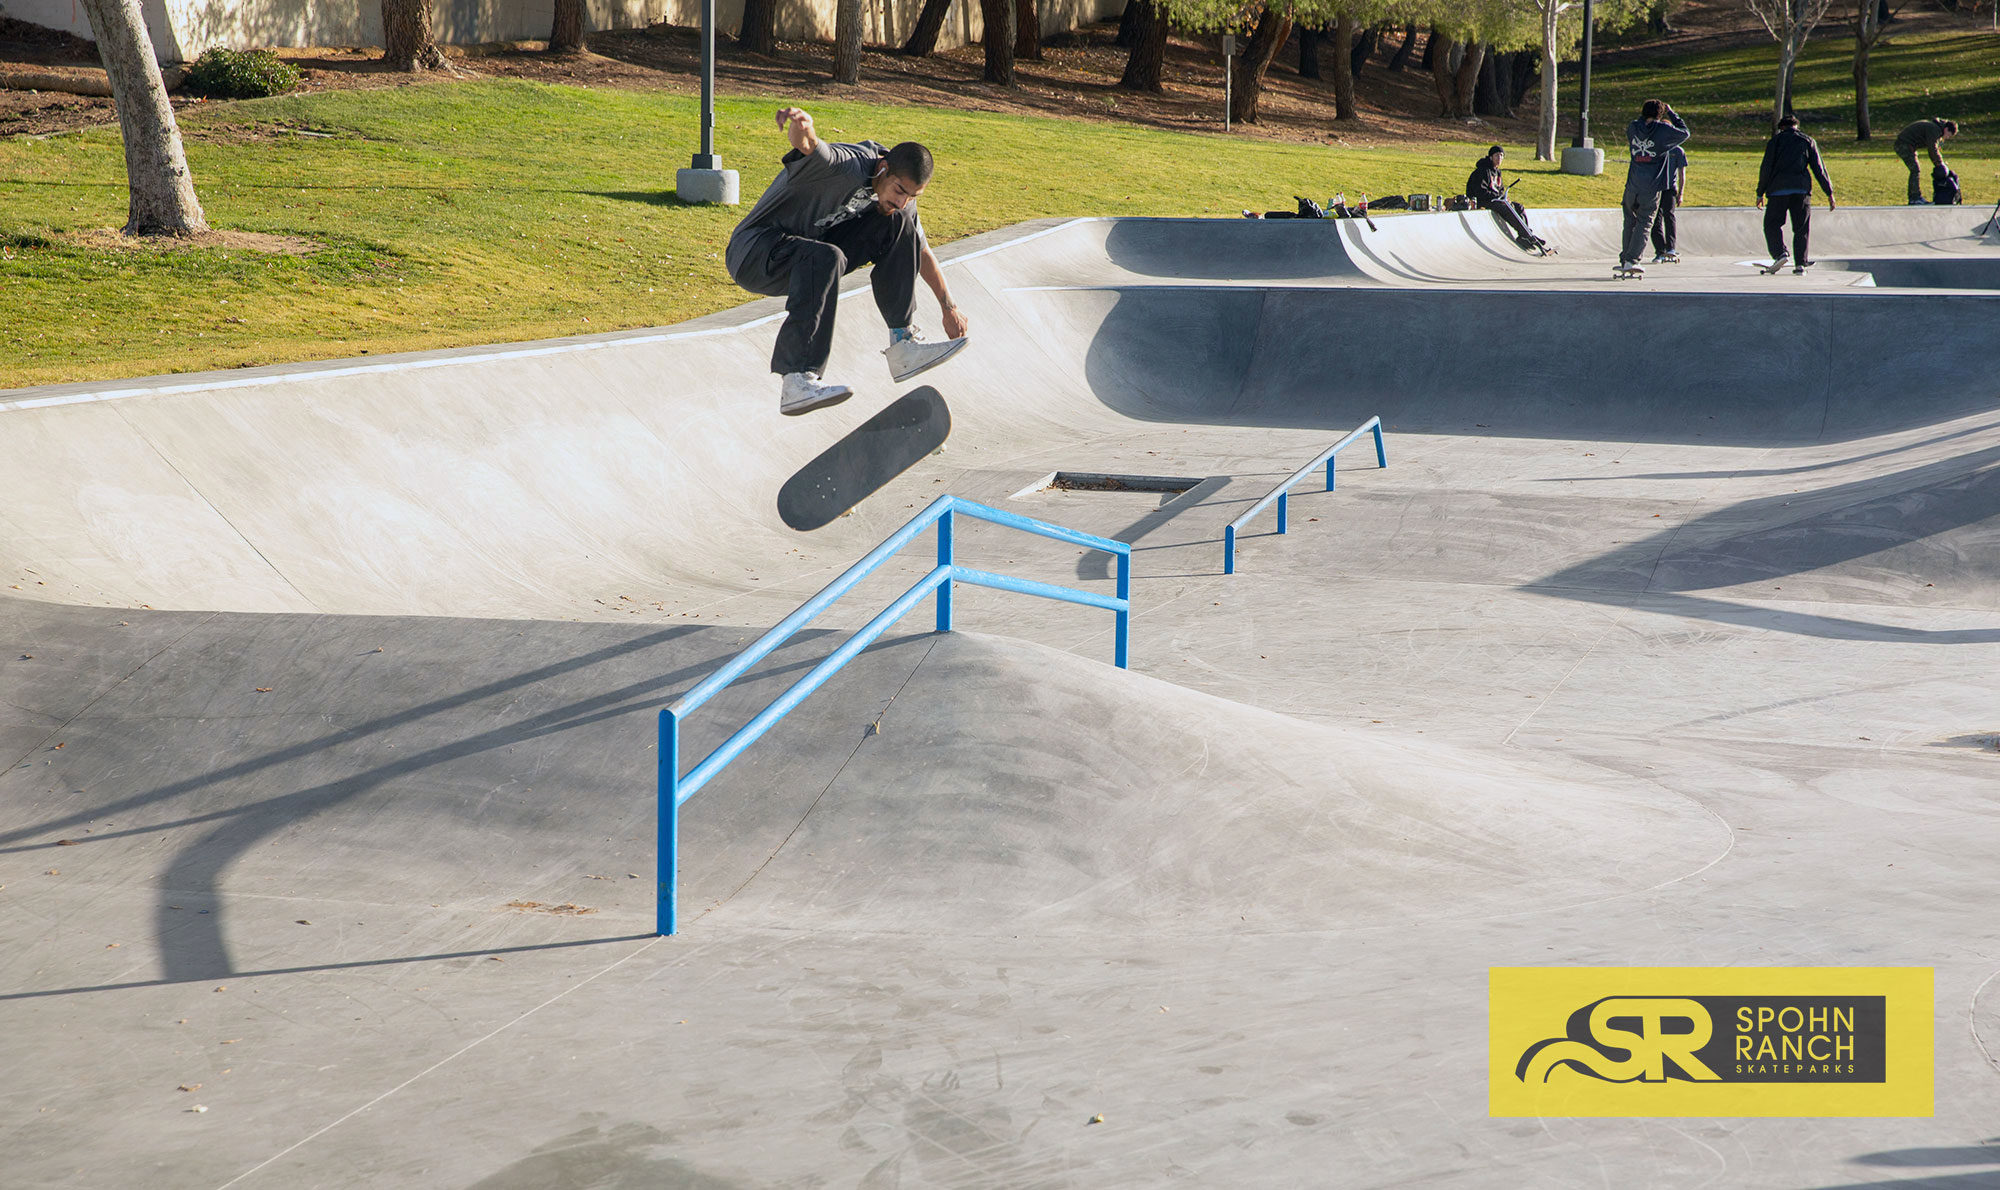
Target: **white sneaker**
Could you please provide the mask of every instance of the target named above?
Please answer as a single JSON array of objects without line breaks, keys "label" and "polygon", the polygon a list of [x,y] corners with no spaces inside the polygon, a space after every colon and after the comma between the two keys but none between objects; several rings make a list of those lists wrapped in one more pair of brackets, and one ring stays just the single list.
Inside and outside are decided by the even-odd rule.
[{"label": "white sneaker", "polygon": [[894,341],[884,351],[893,379],[899,382],[907,379],[943,362],[966,345],[968,340],[963,337],[939,341],[927,340],[917,328],[910,327],[908,336]]},{"label": "white sneaker", "polygon": [[795,372],[784,375],[782,384],[780,411],[782,415],[795,416],[820,408],[840,403],[852,396],[852,391],[848,386],[823,382],[815,372]]}]

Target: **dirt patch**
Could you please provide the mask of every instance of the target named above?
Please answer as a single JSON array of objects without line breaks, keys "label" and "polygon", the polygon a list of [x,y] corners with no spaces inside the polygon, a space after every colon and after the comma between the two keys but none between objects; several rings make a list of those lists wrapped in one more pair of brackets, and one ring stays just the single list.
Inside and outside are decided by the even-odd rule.
[{"label": "dirt patch", "polygon": [[53,237],[59,242],[97,251],[166,252],[212,250],[237,250],[269,254],[302,256],[319,252],[324,246],[307,238],[230,230],[214,230],[190,236],[128,236],[117,230],[105,228],[80,230]]}]

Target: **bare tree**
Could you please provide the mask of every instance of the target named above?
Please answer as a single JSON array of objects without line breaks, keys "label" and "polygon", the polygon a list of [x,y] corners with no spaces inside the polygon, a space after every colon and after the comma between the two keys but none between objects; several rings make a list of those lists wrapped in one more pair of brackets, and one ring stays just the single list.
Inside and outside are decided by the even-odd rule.
[{"label": "bare tree", "polygon": [[111,86],[122,134],[129,189],[127,235],[189,236],[209,229],[193,185],[176,122],[141,13],[140,0],[82,0]]},{"label": "bare tree", "polygon": [[384,62],[390,69],[411,72],[443,68],[445,64],[443,56],[434,41],[431,0],[381,0],[381,13],[384,35]]},{"label": "bare tree", "polygon": [[1789,111],[1793,73],[1798,55],[1815,27],[1828,9],[1830,0],[1745,0],[1746,5],[1761,21],[1780,46],[1780,59],[1772,120],[1773,124]]},{"label": "bare tree", "polygon": [[552,27],[547,51],[557,54],[583,52],[587,47],[586,29],[587,21],[586,0],[554,0]]},{"label": "bare tree", "polygon": [[1010,87],[1014,85],[1013,58],[1015,35],[1015,11],[1014,0],[980,0],[984,25],[982,42],[984,53],[984,81]]},{"label": "bare tree", "polygon": [[[745,52],[768,56],[775,53],[777,45],[775,31],[776,0],[744,0],[736,41],[737,48]],[[942,23],[942,11],[940,11],[938,24]],[[935,41],[935,28],[931,36]]]},{"label": "bare tree", "polygon": [[836,83],[857,84],[863,40],[862,17],[862,0],[837,0],[835,30],[832,51],[832,80]]},{"label": "bare tree", "polygon": [[1885,0],[1857,0],[1850,22],[1850,27],[1856,42],[1852,68],[1854,82],[1856,139],[1864,142],[1872,138],[1872,127],[1869,103],[1869,85],[1870,53],[1883,34],[1885,21],[1893,19],[1902,6],[1900,2],[1892,9]]}]

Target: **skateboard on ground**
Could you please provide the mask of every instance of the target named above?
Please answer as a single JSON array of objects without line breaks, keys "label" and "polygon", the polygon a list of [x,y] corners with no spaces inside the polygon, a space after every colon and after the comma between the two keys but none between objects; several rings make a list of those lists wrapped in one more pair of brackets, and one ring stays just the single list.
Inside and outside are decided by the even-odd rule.
[{"label": "skateboard on ground", "polygon": [[1759,272],[1763,275],[1772,275],[1782,271],[1789,263],[1795,275],[1802,274],[1811,266],[1811,262],[1799,263],[1795,264],[1788,260],[1773,261],[1769,266],[1759,266]]},{"label": "skateboard on ground", "polygon": [[1645,270],[1643,266],[1637,263],[1621,263],[1614,266],[1612,275],[1614,280],[1633,279],[1642,279],[1645,275]]}]

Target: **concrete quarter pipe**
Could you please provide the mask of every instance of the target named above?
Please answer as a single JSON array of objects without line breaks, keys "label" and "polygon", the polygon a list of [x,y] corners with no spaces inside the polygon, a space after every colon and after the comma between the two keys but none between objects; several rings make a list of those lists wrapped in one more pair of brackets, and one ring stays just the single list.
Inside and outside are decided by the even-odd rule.
[{"label": "concrete quarter pipe", "polygon": [[[1009,228],[945,252],[975,347],[915,385],[888,385],[867,300],[845,307],[832,371],[858,398],[811,418],[780,419],[767,359],[777,302],[659,330],[388,359],[1,392],[0,787],[0,1148],[8,1185],[563,1187],[1356,1185],[1967,1186],[2000,1180],[1996,888],[2000,770],[2000,381],[1993,377],[1996,247],[1969,209],[1818,212],[1814,272],[1763,278],[1754,211],[1683,211],[1683,263],[1613,287],[1614,212],[1538,213],[1560,257],[1527,258],[1482,213],[1343,222],[1080,220]],[[1936,1115],[1909,1119],[1500,1119],[1486,1108],[1486,986],[1490,966],[1904,966],[1936,969]],[[1109,668],[1105,616],[964,589],[953,635],[906,621],[687,805],[681,935],[650,937],[653,715],[942,491],[1135,543],[1133,673]],[[928,566],[919,549],[700,713],[683,747],[702,755]],[[1333,493],[1295,492],[1286,537],[1260,522],[1222,577],[1220,529],[1302,460],[1374,413],[1389,427],[1389,468],[1357,462]],[[1108,591],[1102,559],[967,526],[958,553],[979,568]],[[1181,491],[1063,490],[1059,471],[1187,477]]]}]

